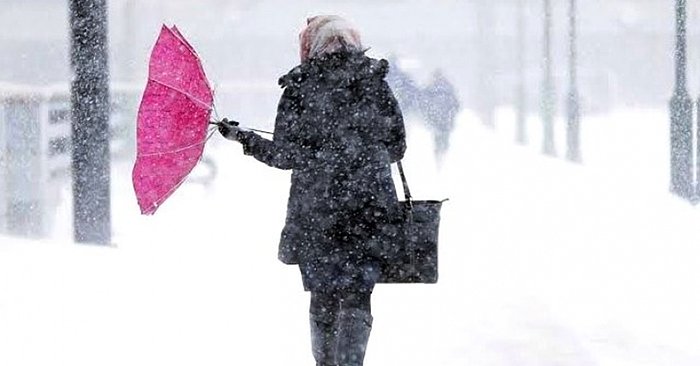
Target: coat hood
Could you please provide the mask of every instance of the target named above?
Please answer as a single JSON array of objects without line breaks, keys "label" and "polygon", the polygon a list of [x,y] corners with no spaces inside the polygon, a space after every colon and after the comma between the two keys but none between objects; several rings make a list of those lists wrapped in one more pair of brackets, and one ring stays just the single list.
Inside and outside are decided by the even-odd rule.
[{"label": "coat hood", "polygon": [[278,82],[281,87],[294,86],[298,86],[307,80],[311,79],[328,82],[335,84],[346,85],[362,80],[372,79],[381,80],[385,78],[388,72],[389,66],[389,62],[383,59],[379,60],[368,57],[362,52],[344,52],[331,53],[323,55],[319,57],[310,59],[296,67],[280,78]]}]

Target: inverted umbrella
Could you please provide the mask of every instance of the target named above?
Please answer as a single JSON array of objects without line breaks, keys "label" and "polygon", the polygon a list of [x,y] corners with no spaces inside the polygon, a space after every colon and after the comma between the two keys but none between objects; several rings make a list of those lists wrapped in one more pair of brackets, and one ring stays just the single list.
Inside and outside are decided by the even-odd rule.
[{"label": "inverted umbrella", "polygon": [[174,26],[170,28],[163,26],[151,54],[149,65],[149,77],[138,112],[137,123],[137,156],[132,175],[135,192],[142,214],[153,214],[157,209],[182,183],[201,158],[208,131],[209,120],[213,104],[213,93],[198,56],[192,47]]}]

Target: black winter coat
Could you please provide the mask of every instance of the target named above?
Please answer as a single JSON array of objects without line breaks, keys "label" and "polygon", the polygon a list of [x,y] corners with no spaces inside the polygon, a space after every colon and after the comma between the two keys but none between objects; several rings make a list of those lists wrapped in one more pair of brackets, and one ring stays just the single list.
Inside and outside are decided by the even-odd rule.
[{"label": "black winter coat", "polygon": [[278,80],[284,91],[279,103],[272,142],[248,131],[243,141],[245,153],[273,167],[293,170],[285,226],[282,232],[279,250],[279,259],[286,264],[307,263],[315,260],[364,258],[377,256],[395,234],[395,226],[391,224],[400,217],[400,209],[391,174],[390,163],[401,159],[406,148],[404,121],[397,102],[385,79],[389,64],[384,60],[376,60],[359,53],[341,52],[312,59],[293,69]]}]

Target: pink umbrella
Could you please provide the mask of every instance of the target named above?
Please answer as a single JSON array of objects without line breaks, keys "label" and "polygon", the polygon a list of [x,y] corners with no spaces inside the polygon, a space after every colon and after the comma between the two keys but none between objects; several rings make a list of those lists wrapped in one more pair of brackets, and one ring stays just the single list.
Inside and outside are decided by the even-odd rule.
[{"label": "pink umbrella", "polygon": [[163,26],[151,54],[149,66],[149,77],[139,109],[137,121],[137,156],[132,175],[134,188],[142,214],[152,214],[183,182],[202,156],[204,145],[207,139],[208,124],[213,104],[213,93],[196,52],[175,27],[169,28]]}]

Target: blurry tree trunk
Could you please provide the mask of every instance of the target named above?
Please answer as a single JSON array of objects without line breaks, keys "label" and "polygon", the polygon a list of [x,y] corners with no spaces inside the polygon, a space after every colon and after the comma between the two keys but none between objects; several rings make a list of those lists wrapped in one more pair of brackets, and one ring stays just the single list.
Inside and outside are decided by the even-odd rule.
[{"label": "blurry tree trunk", "polygon": [[576,0],[569,0],[569,91],[567,97],[567,151],[566,156],[568,160],[576,162],[581,162],[580,147],[580,119],[579,96],[577,86],[577,57],[576,8]]},{"label": "blurry tree trunk", "polygon": [[74,236],[76,242],[107,244],[111,242],[110,191],[109,121],[109,100],[107,22],[107,0],[70,0],[71,62],[73,77],[71,89],[72,129],[72,166],[73,188]]},{"label": "blurry tree trunk", "polygon": [[687,199],[691,198],[692,192],[692,102],[688,94],[686,86],[686,0],[676,0],[676,35],[675,58],[675,85],[670,104],[671,125],[670,130],[670,142],[671,192]]},{"label": "blurry tree trunk", "polygon": [[525,48],[526,36],[525,13],[525,0],[518,0],[516,18],[516,38],[517,66],[516,103],[516,142],[522,144],[527,144],[526,117],[527,113],[526,82]]},{"label": "blurry tree trunk", "polygon": [[475,13],[477,26],[476,74],[476,78],[478,86],[477,99],[477,111],[484,125],[490,128],[495,128],[495,104],[494,66],[495,62],[493,49],[494,35],[494,26],[493,15],[495,4],[488,0],[477,0],[475,3],[476,9]]},{"label": "blurry tree trunk", "polygon": [[549,155],[555,155],[553,123],[554,113],[554,92],[552,62],[551,42],[552,24],[552,13],[550,0],[544,0],[543,51],[543,68],[542,91],[542,97],[541,108],[543,127],[543,153]]}]

